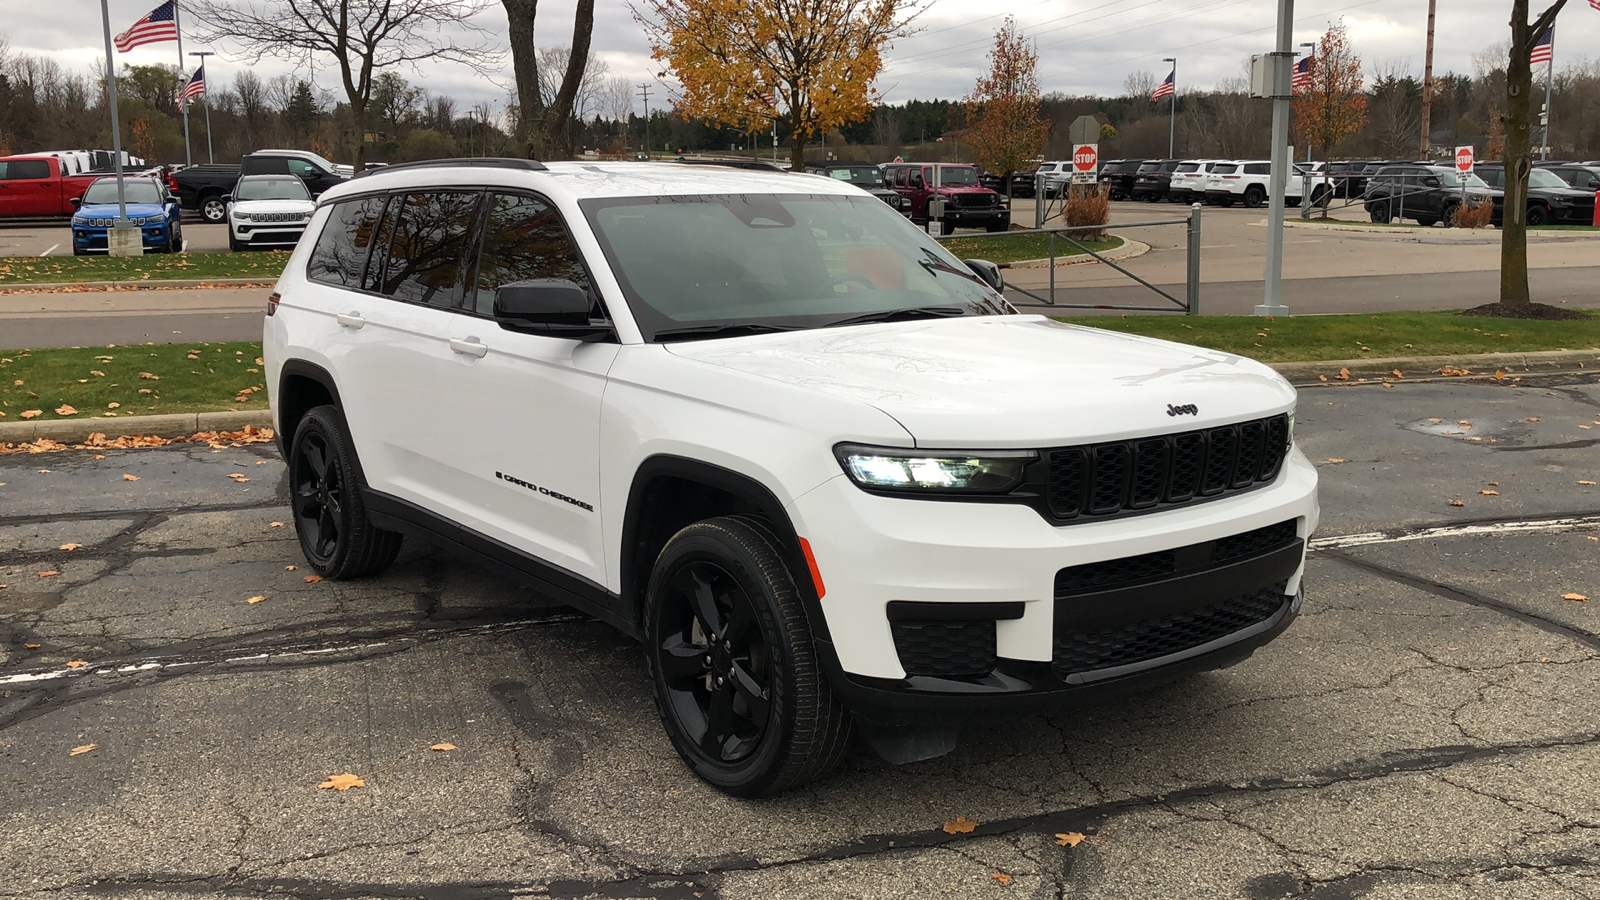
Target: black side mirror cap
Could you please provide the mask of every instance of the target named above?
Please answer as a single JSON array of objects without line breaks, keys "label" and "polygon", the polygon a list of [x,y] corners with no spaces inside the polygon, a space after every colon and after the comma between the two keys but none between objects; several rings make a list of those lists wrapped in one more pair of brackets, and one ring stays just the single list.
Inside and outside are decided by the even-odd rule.
[{"label": "black side mirror cap", "polygon": [[70,199],[70,204],[74,209],[81,207],[82,203],[82,196],[78,196]]},{"label": "black side mirror cap", "polygon": [[1003,292],[1003,277],[999,266],[992,262],[980,259],[969,259],[963,261],[968,268],[991,288],[997,292]]},{"label": "black side mirror cap", "polygon": [[496,290],[493,315],[502,329],[523,333],[566,338],[584,341],[599,341],[610,335],[613,330],[610,321],[596,322],[590,318],[593,302],[587,290],[568,279],[535,279],[503,285]]},{"label": "black side mirror cap", "polygon": [[226,194],[222,195],[220,199],[223,204],[230,204],[234,202],[233,194]]}]

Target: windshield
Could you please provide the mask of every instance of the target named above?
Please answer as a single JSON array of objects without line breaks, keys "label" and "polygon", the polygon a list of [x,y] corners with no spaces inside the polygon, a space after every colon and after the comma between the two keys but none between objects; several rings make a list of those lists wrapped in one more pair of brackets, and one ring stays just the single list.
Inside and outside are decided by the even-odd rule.
[{"label": "windshield", "polygon": [[[125,180],[125,203],[159,204],[163,202],[159,188],[155,183],[145,178],[131,178]],[[118,203],[117,182],[115,178],[97,180],[85,192],[82,199],[82,205]]]},{"label": "windshield", "polygon": [[1469,189],[1476,189],[1485,190],[1489,189],[1489,185],[1475,174],[1468,174],[1464,176],[1453,170],[1447,170],[1437,173],[1442,187],[1459,188],[1464,186]]},{"label": "windshield", "polygon": [[303,183],[299,178],[286,176],[261,178],[253,177],[241,179],[238,184],[234,196],[236,200],[244,201],[265,200],[310,200],[310,196]]},{"label": "windshield", "polygon": [[962,166],[939,166],[939,180],[941,186],[975,186],[979,184],[978,176],[976,170],[970,167]]},{"label": "windshield", "polygon": [[672,330],[746,327],[752,330],[784,330],[821,327],[857,316],[929,308],[951,315],[1005,315],[1015,310],[935,241],[879,200],[861,196],[741,195],[591,199],[579,202],[618,276],[645,339],[665,339]]},{"label": "windshield", "polygon": [[1533,169],[1530,173],[1529,183],[1530,187],[1539,188],[1570,188],[1571,186],[1551,172],[1543,169]]},{"label": "windshield", "polygon": [[879,170],[875,167],[855,166],[857,167],[830,167],[825,170],[825,174],[829,177],[856,185],[870,187],[882,187],[883,180]]}]

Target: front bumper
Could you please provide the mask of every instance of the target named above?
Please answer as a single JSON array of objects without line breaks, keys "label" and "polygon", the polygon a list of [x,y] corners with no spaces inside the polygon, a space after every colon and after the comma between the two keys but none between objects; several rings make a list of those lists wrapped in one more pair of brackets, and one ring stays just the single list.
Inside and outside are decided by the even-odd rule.
[{"label": "front bumper", "polygon": [[998,222],[1009,222],[1010,214],[1006,207],[979,209],[962,208],[946,205],[943,218],[948,221],[952,221],[958,224],[970,223],[987,224]]},{"label": "front bumper", "polygon": [[270,245],[291,247],[295,245],[303,235],[306,229],[306,224],[271,224],[231,223],[230,227],[237,243],[262,246]]},{"label": "front bumper", "polygon": [[[1121,519],[1054,526],[1029,507],[1014,504],[919,500],[869,495],[841,475],[796,500],[789,510],[799,532],[810,541],[826,591],[820,602],[830,645],[822,655],[833,670],[835,687],[854,709],[880,720],[909,712],[963,714],[1049,708],[1081,693],[1221,665],[1242,658],[1286,628],[1298,611],[1305,542],[1317,524],[1316,473],[1303,455],[1292,452],[1276,480],[1252,492]],[[1218,547],[1238,547],[1241,535],[1276,534],[1254,553],[1225,559]],[[1112,573],[1111,580],[1073,587],[1085,572]],[[1164,572],[1139,568],[1169,557],[1177,562]]]},{"label": "front bumper", "polygon": [[[99,252],[106,252],[108,243],[107,233],[108,229],[104,228],[72,226],[73,247],[78,251]],[[144,248],[148,250],[164,249],[168,240],[168,225],[148,225],[140,227]]]}]

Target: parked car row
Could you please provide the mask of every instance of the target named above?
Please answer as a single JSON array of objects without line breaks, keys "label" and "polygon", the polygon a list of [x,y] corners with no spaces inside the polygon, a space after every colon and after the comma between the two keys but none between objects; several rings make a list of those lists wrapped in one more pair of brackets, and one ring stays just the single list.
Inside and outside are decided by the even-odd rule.
[{"label": "parked car row", "polygon": [[[1452,166],[1423,161],[1384,166],[1371,175],[1363,194],[1363,204],[1372,222],[1383,223],[1412,220],[1421,225],[1452,224],[1463,203],[1472,204],[1493,203],[1491,222],[1497,225],[1503,221],[1506,172],[1502,163],[1479,163],[1471,174],[1463,175]],[[1550,163],[1538,165],[1530,171],[1525,222],[1529,225],[1562,224],[1592,225],[1595,217],[1596,189],[1600,187],[1600,166],[1577,163]]]},{"label": "parked car row", "polygon": [[[1260,207],[1269,197],[1270,160],[1187,159],[1164,159],[1160,160],[1111,160],[1102,167],[1098,182],[1108,187],[1111,200],[1133,199],[1149,201],[1198,202],[1229,207],[1237,203],[1249,208]],[[1285,202],[1298,205],[1309,186],[1313,204],[1325,206],[1332,193],[1331,187],[1317,182],[1311,173],[1297,165],[1286,179]]]},{"label": "parked car row", "polygon": [[[0,157],[0,218],[49,217],[72,215],[75,202],[96,179],[114,171],[114,156],[108,151],[46,151],[38,153]],[[124,163],[130,173],[145,172],[144,161],[124,154]]]},{"label": "parked car row", "polygon": [[243,176],[258,175],[293,176],[301,180],[312,198],[352,177],[347,167],[341,167],[313,152],[290,150],[262,150],[244,156],[239,165],[201,165],[189,167],[170,175],[171,189],[179,198],[184,209],[198,210],[206,223],[221,223],[227,218],[226,197],[235,193],[235,186]]}]

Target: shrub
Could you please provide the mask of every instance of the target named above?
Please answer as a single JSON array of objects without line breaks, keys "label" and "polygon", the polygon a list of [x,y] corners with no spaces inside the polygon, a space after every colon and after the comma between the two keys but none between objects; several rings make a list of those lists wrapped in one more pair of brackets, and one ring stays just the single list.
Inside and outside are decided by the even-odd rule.
[{"label": "shrub", "polygon": [[1455,208],[1453,215],[1447,224],[1452,227],[1469,228],[1473,229],[1486,227],[1491,223],[1493,204],[1487,201],[1474,204],[1470,203],[1465,203]]},{"label": "shrub", "polygon": [[[1069,187],[1062,215],[1065,224],[1070,227],[1105,225],[1109,223],[1109,185],[1074,185]],[[1078,240],[1102,241],[1106,239],[1105,230],[1099,230],[1073,233]]]}]

